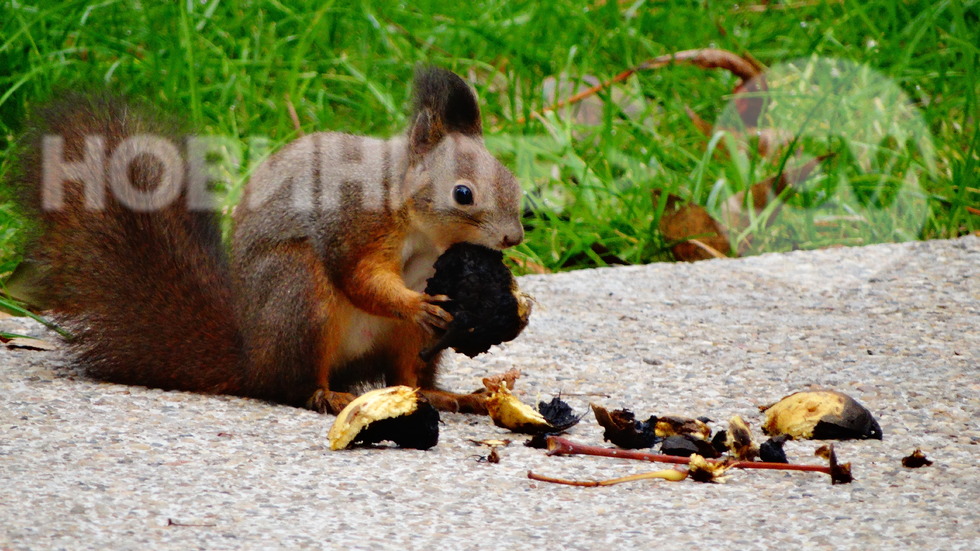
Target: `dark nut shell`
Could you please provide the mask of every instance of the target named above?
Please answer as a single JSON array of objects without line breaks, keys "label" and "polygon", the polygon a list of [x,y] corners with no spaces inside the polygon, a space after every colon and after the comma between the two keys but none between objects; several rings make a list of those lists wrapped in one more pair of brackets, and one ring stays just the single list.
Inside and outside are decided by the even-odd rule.
[{"label": "dark nut shell", "polygon": [[661,444],[661,454],[684,457],[689,457],[696,454],[708,458],[718,458],[720,455],[708,441],[696,437],[688,434],[670,436],[664,439]]},{"label": "dark nut shell", "polygon": [[633,412],[627,409],[609,411],[603,407],[593,403],[591,407],[599,425],[604,428],[604,440],[608,441],[621,448],[628,449],[641,449],[652,448],[659,440],[655,433],[656,417],[652,417],[645,422],[637,421]]}]

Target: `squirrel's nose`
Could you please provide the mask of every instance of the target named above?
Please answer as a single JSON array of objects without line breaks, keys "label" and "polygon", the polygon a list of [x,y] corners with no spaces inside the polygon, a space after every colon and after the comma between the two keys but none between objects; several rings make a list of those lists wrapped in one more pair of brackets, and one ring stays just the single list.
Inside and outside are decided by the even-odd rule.
[{"label": "squirrel's nose", "polygon": [[504,249],[515,246],[523,241],[523,230],[519,233],[515,234],[505,234],[501,242],[501,248]]}]

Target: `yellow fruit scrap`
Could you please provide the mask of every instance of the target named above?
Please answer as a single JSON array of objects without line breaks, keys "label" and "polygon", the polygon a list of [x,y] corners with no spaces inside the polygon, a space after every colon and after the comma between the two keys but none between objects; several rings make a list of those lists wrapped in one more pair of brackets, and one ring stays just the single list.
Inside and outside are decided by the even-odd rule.
[{"label": "yellow fruit scrap", "polygon": [[869,410],[850,396],[842,392],[830,390],[820,390],[795,393],[785,397],[775,404],[761,408],[767,414],[762,429],[769,435],[785,434],[797,439],[882,439],[882,430],[877,421]]},{"label": "yellow fruit scrap", "polygon": [[722,475],[728,470],[729,465],[722,463],[715,463],[709,462],[703,457],[697,454],[690,455],[688,475],[691,479],[700,482],[724,483],[728,477]]},{"label": "yellow fruit scrap", "polygon": [[702,440],[706,440],[710,439],[711,429],[702,421],[698,419],[688,418],[677,416],[665,416],[658,418],[655,427],[655,433],[658,438],[665,438],[677,435],[689,435]]},{"label": "yellow fruit scrap", "polygon": [[786,397],[767,409],[763,430],[769,435],[786,434],[796,438],[811,438],[817,422],[828,415],[838,415],[842,412],[844,403],[833,394],[821,392],[799,392]]},{"label": "yellow fruit scrap", "polygon": [[726,447],[735,458],[739,460],[752,461],[759,455],[759,449],[753,442],[750,429],[743,419],[739,415],[735,415],[730,418],[725,443]]},{"label": "yellow fruit scrap", "polygon": [[545,432],[553,428],[537,410],[528,405],[523,403],[512,394],[505,383],[487,385],[490,392],[486,402],[489,415],[495,425],[517,432],[532,433]]},{"label": "yellow fruit scrap", "polygon": [[358,397],[340,412],[328,434],[330,449],[335,450],[347,448],[364,428],[374,422],[382,420],[411,414],[418,408],[419,396],[418,389],[406,386],[394,386],[370,391]]}]

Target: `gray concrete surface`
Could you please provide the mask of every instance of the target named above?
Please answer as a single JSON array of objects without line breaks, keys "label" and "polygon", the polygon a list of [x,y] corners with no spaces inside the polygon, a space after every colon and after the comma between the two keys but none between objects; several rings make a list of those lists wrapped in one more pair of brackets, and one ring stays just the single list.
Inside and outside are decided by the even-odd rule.
[{"label": "gray concrete surface", "polygon": [[[840,458],[853,463],[855,483],[834,487],[820,474],[738,471],[723,485],[653,481],[603,488],[573,488],[528,481],[526,471],[580,479],[610,478],[660,467],[627,460],[547,457],[480,417],[444,414],[440,445],[429,451],[378,449],[330,452],[324,438],[333,418],[245,399],[201,396],[98,383],[65,371],[62,353],[0,348],[0,549],[421,549],[437,545],[445,549],[699,549],[980,549],[980,368],[980,237],[954,240],[766,255],[746,259],[608,269],[524,278],[521,283],[540,300],[530,328],[515,342],[477,359],[455,358],[445,370],[445,386],[472,390],[483,376],[518,366],[525,373],[517,386],[527,401],[561,391],[578,411],[592,401],[613,407],[629,406],[641,413],[706,415],[719,421],[740,413],[759,431],[758,406],[800,389],[828,387],[849,393],[875,412],[886,434],[883,441],[839,443]],[[496,465],[477,461],[483,451],[466,440],[501,436],[516,439]],[[569,436],[581,442],[600,444],[601,434],[590,414]],[[899,460],[919,446],[936,464],[916,471],[903,468]],[[792,442],[786,447],[792,461],[813,462],[814,442]],[[36,325],[6,318],[0,328],[44,334]]]}]

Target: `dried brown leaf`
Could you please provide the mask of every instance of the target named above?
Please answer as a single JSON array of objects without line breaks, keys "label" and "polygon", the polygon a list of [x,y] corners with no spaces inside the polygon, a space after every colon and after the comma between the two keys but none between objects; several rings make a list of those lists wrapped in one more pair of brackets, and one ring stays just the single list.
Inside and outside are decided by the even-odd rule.
[{"label": "dried brown leaf", "polygon": [[[701,206],[691,203],[681,205],[683,199],[671,194],[667,194],[665,207],[659,223],[659,228],[665,240],[674,244],[671,249],[676,259],[684,261],[694,261],[727,256],[731,250],[727,234],[718,222]],[[654,208],[657,209],[657,203],[664,195],[656,189],[653,193]]]},{"label": "dried brown leaf", "polygon": [[481,381],[488,391],[492,391],[500,387],[501,383],[506,383],[506,388],[511,390],[515,387],[515,382],[521,375],[520,370],[513,368],[503,373],[485,378]]}]

